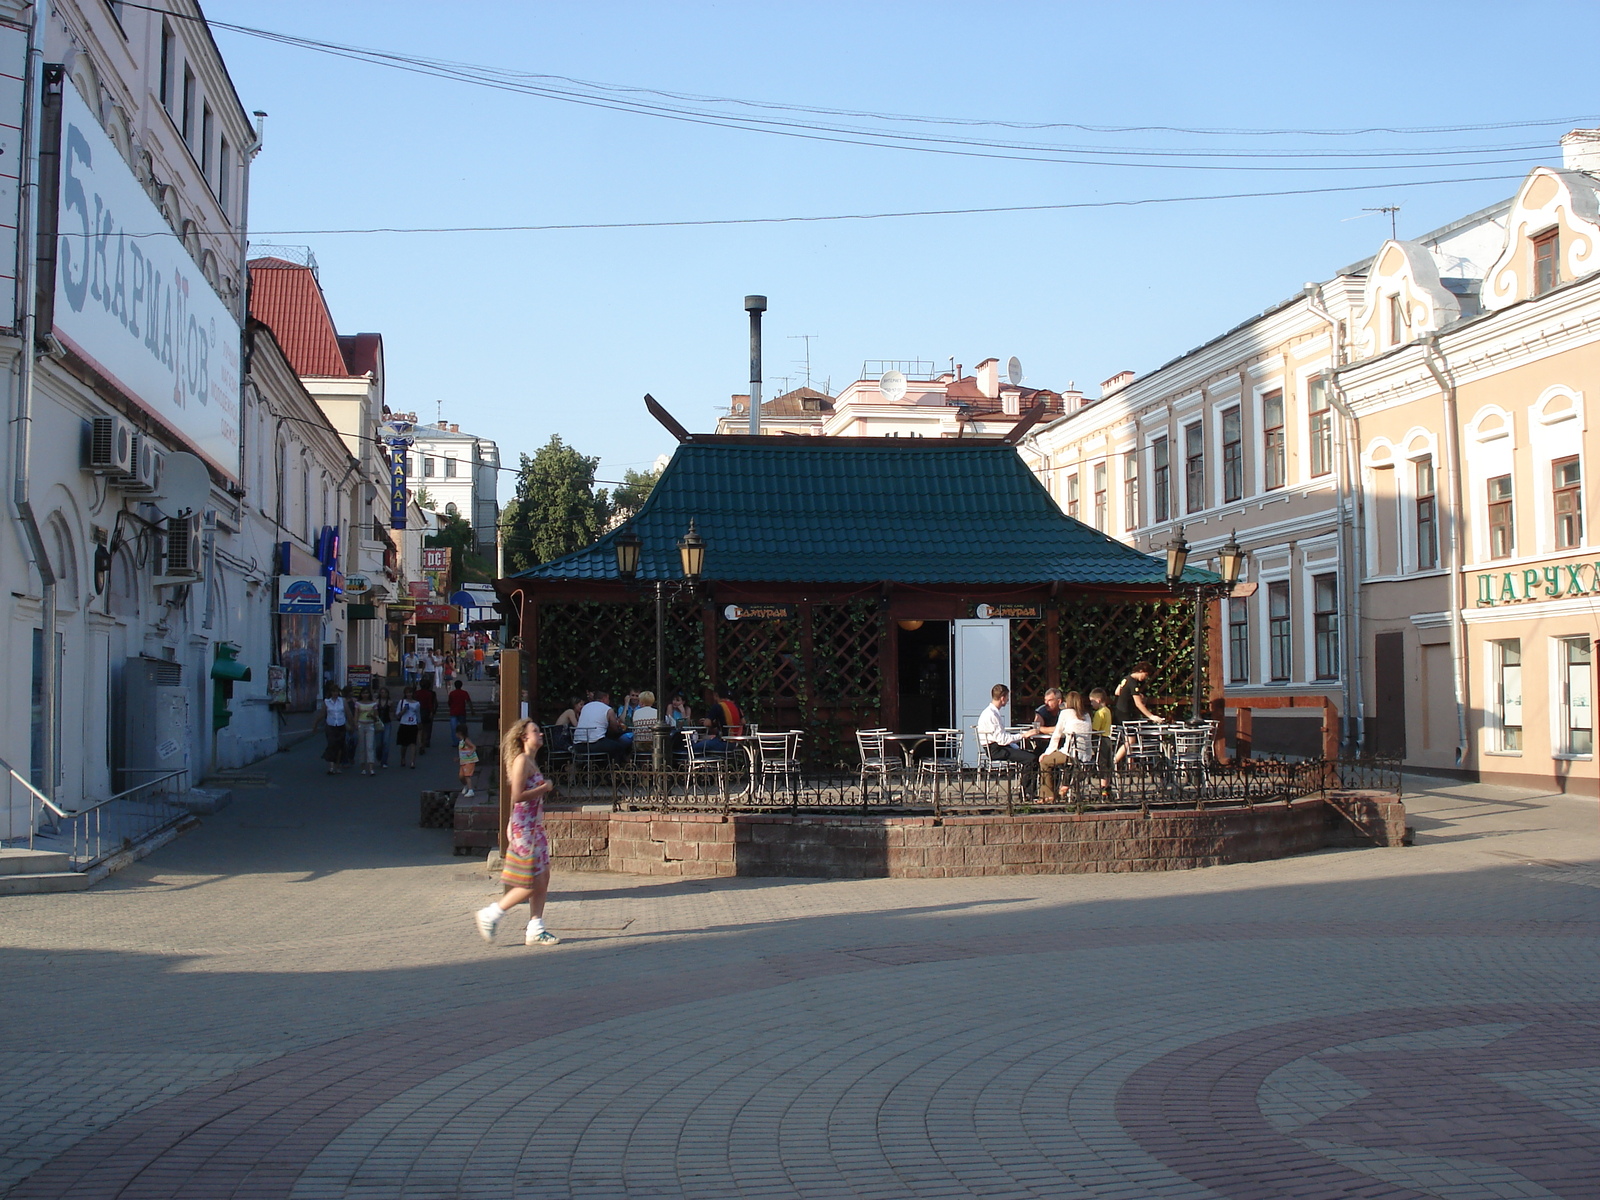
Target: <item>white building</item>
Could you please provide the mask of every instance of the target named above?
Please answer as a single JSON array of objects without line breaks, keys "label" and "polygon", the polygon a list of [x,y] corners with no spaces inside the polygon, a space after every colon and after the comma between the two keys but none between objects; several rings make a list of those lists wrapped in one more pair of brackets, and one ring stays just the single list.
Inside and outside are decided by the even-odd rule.
[{"label": "white building", "polygon": [[[267,675],[252,634],[269,606],[269,570],[245,539],[243,507],[249,498],[241,415],[244,246],[249,165],[260,143],[193,0],[172,0],[170,16],[154,8],[66,0],[41,8],[0,0],[0,73],[30,81],[0,99],[0,170],[11,177],[0,222],[22,230],[0,253],[0,274],[21,278],[18,288],[0,287],[0,356],[7,370],[8,452],[0,469],[11,502],[0,557],[12,598],[1,664],[13,700],[0,717],[0,757],[18,775],[71,807],[121,791],[160,772],[185,769],[196,783],[214,764],[212,671],[224,644],[238,645],[254,680],[239,686],[228,732],[234,758],[275,746],[273,713],[237,702]],[[27,812],[24,790],[13,786],[0,833],[16,837]],[[31,227],[53,252],[38,259],[38,291],[28,289],[35,244]],[[34,187],[39,149],[54,168]],[[30,147],[20,131],[36,127],[40,138]]]},{"label": "white building", "polygon": [[439,512],[460,516],[472,524],[479,554],[493,561],[499,520],[498,483],[500,456],[496,442],[461,431],[458,424],[442,421],[417,427],[407,472],[414,488],[425,489]]}]

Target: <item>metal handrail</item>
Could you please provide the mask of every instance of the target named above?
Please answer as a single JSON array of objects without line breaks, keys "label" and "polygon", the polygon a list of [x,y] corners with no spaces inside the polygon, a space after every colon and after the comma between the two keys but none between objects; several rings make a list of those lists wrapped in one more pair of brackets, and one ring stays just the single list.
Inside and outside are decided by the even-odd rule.
[{"label": "metal handrail", "polygon": [[[181,781],[188,773],[186,768],[158,773],[155,777],[76,809],[67,809],[43,794],[2,758],[0,762],[10,780],[22,785],[29,798],[27,848],[36,850],[41,833],[64,842],[63,849],[75,870],[82,870],[173,825],[187,815],[186,810],[161,798],[168,793],[168,784],[178,783],[173,791],[184,791]],[[102,815],[114,802],[122,804],[122,811]],[[136,773],[149,773],[147,768]]]},{"label": "metal handrail", "polygon": [[40,804],[49,809],[59,817],[68,817],[72,814],[63,810],[18,773],[6,760],[0,757],[0,764],[13,779],[24,787]]}]

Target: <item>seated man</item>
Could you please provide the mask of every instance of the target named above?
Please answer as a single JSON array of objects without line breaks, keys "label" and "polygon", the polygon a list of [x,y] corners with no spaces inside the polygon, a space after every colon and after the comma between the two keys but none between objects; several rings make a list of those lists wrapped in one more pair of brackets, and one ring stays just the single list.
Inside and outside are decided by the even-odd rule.
[{"label": "seated man", "polygon": [[609,690],[597,689],[592,694],[592,698],[581,708],[573,735],[575,753],[579,755],[603,754],[612,762],[621,761],[628,753],[628,748],[621,738],[624,728],[621,720],[611,708]]},{"label": "seated man", "polygon": [[723,731],[730,735],[742,735],[745,731],[745,720],[739,707],[732,697],[717,689],[711,689],[714,714],[720,716]]},{"label": "seated man", "polygon": [[1004,684],[995,684],[991,690],[992,701],[979,718],[977,725],[977,738],[980,752],[993,759],[1017,762],[1021,765],[1024,786],[1031,789],[1037,770],[1037,758],[1030,752],[1016,744],[1029,735],[1028,731],[1013,735],[1006,732],[1004,713],[1009,701],[1009,690]]},{"label": "seated man", "polygon": [[1060,719],[1064,693],[1058,688],[1050,688],[1045,692],[1044,701],[1035,711],[1033,719],[1032,734],[1024,747],[1038,753],[1042,753],[1040,738],[1047,738],[1052,735]]}]

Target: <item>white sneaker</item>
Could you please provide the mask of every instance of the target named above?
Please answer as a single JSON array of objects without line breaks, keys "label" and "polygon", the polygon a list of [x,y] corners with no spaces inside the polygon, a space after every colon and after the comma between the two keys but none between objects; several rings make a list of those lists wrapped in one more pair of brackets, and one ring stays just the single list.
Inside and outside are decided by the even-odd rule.
[{"label": "white sneaker", "polygon": [[470,797],[475,794],[472,788],[467,788],[460,794],[464,797]]},{"label": "white sneaker", "polygon": [[475,915],[476,927],[481,937],[487,942],[493,943],[496,929],[503,915],[503,911],[496,905],[490,905],[478,911]]},{"label": "white sneaker", "polygon": [[530,930],[525,937],[525,946],[554,946],[560,944],[560,939],[555,935],[547,930],[543,930],[536,933]]}]

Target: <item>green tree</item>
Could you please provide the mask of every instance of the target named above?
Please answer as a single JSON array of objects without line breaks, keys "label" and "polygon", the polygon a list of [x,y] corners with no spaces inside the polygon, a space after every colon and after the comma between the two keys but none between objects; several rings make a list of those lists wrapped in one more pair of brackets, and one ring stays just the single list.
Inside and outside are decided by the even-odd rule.
[{"label": "green tree", "polygon": [[612,506],[606,491],[594,487],[594,474],[600,459],[586,456],[564,443],[559,434],[554,436],[532,456],[521,455],[514,499],[504,509],[501,525],[507,570],[518,571],[588,546],[605,530]]},{"label": "green tree", "polygon": [[640,472],[630,468],[624,472],[624,482],[615,489],[611,496],[613,518],[627,519],[637,512],[642,506],[660,477],[660,470]]},{"label": "green tree", "polygon": [[465,582],[492,583],[494,578],[493,564],[476,553],[476,539],[472,526],[457,513],[436,513],[441,523],[438,533],[427,535],[424,540],[426,547],[453,547],[450,589],[453,594]]}]

